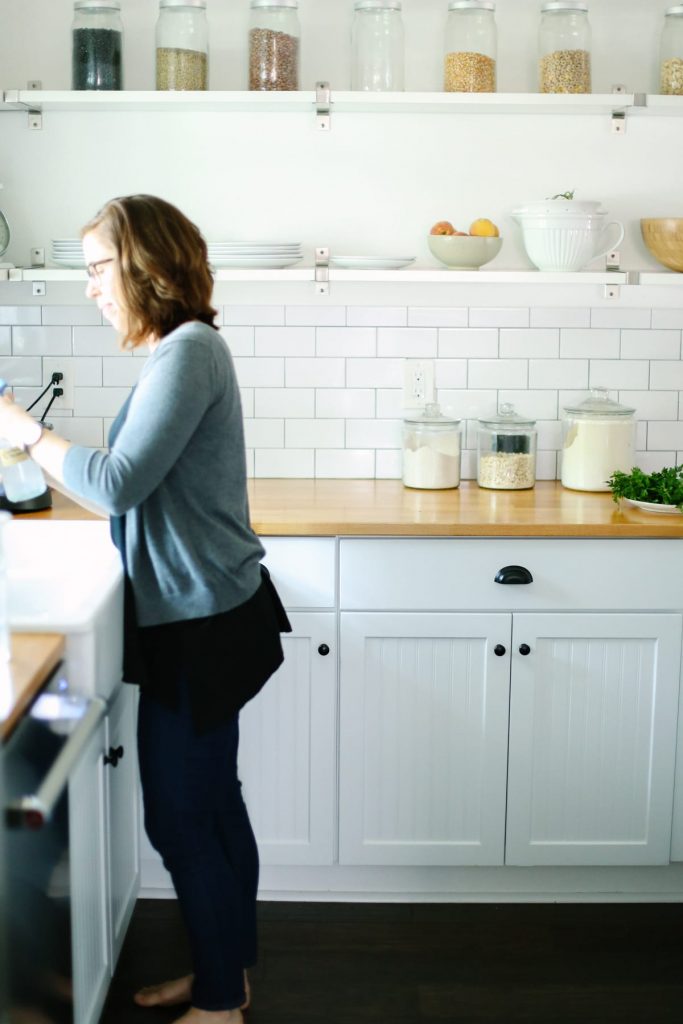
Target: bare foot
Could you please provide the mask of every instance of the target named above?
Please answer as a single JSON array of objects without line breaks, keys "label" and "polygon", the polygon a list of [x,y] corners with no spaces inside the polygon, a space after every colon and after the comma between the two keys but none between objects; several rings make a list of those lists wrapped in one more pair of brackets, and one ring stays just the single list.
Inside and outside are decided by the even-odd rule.
[{"label": "bare foot", "polygon": [[133,998],[138,1005],[147,1007],[162,1006],[172,1006],[191,1002],[192,985],[194,978],[193,973],[180,978],[154,985],[147,986],[138,991]]},{"label": "bare foot", "polygon": [[206,1011],[195,1007],[192,1007],[180,1018],[175,1021],[174,1024],[243,1024],[244,1020],[241,1010],[237,1008],[232,1010],[222,1011]]}]

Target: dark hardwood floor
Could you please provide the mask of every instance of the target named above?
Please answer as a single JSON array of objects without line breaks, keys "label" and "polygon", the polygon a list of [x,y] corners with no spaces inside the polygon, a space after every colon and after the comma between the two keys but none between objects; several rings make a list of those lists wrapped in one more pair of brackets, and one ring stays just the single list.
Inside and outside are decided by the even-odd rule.
[{"label": "dark hardwood floor", "polygon": [[[260,903],[260,962],[250,973],[254,996],[246,1024],[403,1024],[459,1022],[471,1024],[683,1024],[683,904],[352,904]],[[184,934],[175,901],[138,900],[101,1024],[167,1024],[182,1014],[178,1010],[140,1009],[130,999],[138,986],[185,973],[189,968]]]}]

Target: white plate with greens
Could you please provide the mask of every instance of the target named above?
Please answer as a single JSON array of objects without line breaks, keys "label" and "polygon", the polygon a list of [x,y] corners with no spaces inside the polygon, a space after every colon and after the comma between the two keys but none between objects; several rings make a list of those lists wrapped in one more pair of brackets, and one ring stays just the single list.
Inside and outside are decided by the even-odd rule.
[{"label": "white plate with greens", "polygon": [[640,509],[647,512],[671,514],[683,514],[679,508],[675,505],[642,501],[622,497],[620,500],[626,505]]}]

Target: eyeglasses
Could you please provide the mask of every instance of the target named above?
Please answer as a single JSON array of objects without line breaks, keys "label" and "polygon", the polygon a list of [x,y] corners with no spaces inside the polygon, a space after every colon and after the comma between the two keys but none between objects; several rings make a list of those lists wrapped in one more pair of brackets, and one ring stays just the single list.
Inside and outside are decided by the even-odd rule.
[{"label": "eyeglasses", "polygon": [[112,257],[93,262],[87,265],[86,270],[89,280],[99,284],[102,280],[103,272],[102,268],[109,263],[115,262],[115,258]]}]

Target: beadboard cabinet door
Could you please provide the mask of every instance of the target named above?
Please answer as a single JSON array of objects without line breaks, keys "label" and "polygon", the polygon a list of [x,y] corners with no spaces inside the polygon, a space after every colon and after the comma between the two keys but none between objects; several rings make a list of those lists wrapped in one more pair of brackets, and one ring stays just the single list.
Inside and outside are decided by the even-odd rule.
[{"label": "beadboard cabinet door", "polygon": [[511,624],[510,614],[448,614],[360,612],[341,614],[340,731],[340,863],[350,865],[499,865],[503,863]]},{"label": "beadboard cabinet door", "polygon": [[331,864],[334,860],[336,841],[336,736],[337,672],[336,617],[333,612],[287,612],[294,632],[282,636],[285,661],[261,692],[240,713],[239,771],[245,798],[258,843],[262,864],[289,865]]},{"label": "beadboard cabinet door", "polygon": [[669,863],[681,644],[681,616],[677,614],[544,614],[515,614],[513,624],[506,856],[508,865],[632,865]]}]

